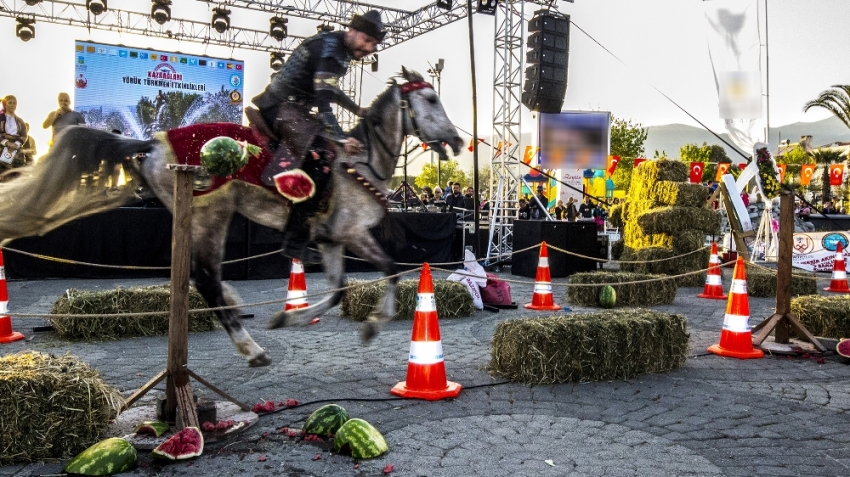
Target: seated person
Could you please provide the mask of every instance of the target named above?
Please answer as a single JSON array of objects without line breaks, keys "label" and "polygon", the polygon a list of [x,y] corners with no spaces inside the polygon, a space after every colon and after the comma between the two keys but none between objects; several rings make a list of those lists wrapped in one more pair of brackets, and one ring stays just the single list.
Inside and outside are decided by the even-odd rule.
[{"label": "seated person", "polygon": [[2,99],[4,112],[0,117],[0,153],[4,157],[0,157],[1,163],[5,168],[16,167],[20,167],[26,163],[26,152],[20,151],[28,141],[28,130],[26,122],[21,118],[15,114],[17,107],[17,98],[12,95],[8,95]]},{"label": "seated person", "polygon": [[530,218],[531,211],[527,201],[522,197],[519,201],[519,208],[517,212],[517,219],[524,220],[529,220]]}]

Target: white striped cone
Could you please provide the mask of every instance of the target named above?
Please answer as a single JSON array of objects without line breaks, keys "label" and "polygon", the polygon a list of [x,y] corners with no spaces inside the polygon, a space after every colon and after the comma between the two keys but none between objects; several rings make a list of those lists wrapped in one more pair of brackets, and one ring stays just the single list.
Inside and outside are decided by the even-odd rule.
[{"label": "white striped cone", "polygon": [[727,299],[727,295],[723,295],[722,282],[722,277],[720,267],[721,262],[718,255],[716,241],[712,245],[712,246],[708,270],[706,274],[706,280],[703,293],[696,295],[700,298],[713,299]]},{"label": "white striped cone", "polygon": [[536,273],[533,296],[532,302],[524,305],[526,309],[545,311],[556,311],[561,309],[561,306],[554,303],[552,294],[551,277],[548,260],[548,250],[545,240],[541,245],[538,267]]},{"label": "white striped cone", "polygon": [[743,359],[756,358],[762,358],[764,355],[763,351],[753,348],[752,337],[749,321],[750,314],[749,309],[745,267],[743,258],[739,257],[736,263],[731,286],[719,344],[710,346],[708,351],[721,356],[732,357]]},{"label": "white striped cone", "polygon": [[846,266],[844,258],[842,242],[837,242],[832,278],[829,287],[825,288],[824,291],[843,293],[850,293],[850,289],[848,289],[848,284],[846,272]]},{"label": "white striped cone", "polygon": [[309,306],[307,299],[306,282],[303,265],[301,261],[297,259],[292,259],[291,270],[288,287],[287,296],[287,300],[285,306],[285,311],[293,309],[305,308]]}]

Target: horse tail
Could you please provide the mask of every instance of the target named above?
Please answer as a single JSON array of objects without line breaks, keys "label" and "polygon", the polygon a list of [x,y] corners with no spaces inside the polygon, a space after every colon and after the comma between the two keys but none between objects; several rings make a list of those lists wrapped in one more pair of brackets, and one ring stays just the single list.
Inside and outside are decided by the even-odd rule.
[{"label": "horse tail", "polygon": [[70,127],[58,135],[49,152],[33,165],[14,170],[18,177],[0,184],[0,243],[5,243],[15,238],[43,234],[75,219],[121,206],[137,198],[134,189],[140,185],[131,181],[124,185],[110,184],[109,179],[116,166],[139,153],[149,152],[156,142],[131,139],[109,132],[81,127]]}]

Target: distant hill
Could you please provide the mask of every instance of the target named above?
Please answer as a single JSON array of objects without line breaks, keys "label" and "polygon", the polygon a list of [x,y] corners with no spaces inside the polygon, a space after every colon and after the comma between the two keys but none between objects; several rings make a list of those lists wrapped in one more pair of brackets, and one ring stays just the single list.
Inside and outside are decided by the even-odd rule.
[{"label": "distant hill", "polygon": [[[665,151],[669,157],[678,157],[680,146],[691,143],[700,145],[704,143],[721,145],[725,148],[729,157],[735,160],[741,157],[709,132],[703,129],[681,124],[671,124],[660,126],[649,126],[645,149],[647,157],[653,157],[655,151]],[[812,122],[799,122],[787,125],[770,128],[770,149],[775,150],[779,139],[789,139],[792,143],[798,142],[801,136],[809,135],[813,136],[812,142],[813,146],[819,146],[839,141],[850,141],[850,130],[834,116],[820,121]],[[728,134],[722,132],[721,137],[731,144]]]}]

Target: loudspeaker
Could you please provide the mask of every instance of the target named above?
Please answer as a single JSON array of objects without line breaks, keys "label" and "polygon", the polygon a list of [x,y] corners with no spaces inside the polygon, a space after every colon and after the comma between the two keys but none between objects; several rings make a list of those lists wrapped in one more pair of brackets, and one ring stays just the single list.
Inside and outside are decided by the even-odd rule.
[{"label": "loudspeaker", "polygon": [[526,62],[530,65],[526,68],[524,89],[521,102],[531,110],[546,113],[559,113],[566,93],[568,64],[570,16],[546,10],[538,10],[529,22],[528,29],[530,33],[527,40]]},{"label": "loudspeaker", "polygon": [[[545,241],[549,247],[549,262],[550,274],[552,278],[564,277],[577,272],[593,271],[597,265],[595,261],[577,257],[552,249],[554,247],[581,255],[592,257],[599,257],[596,223],[589,223],[550,221],[515,220],[513,224],[513,250],[520,250],[537,245]],[[539,249],[535,248],[527,251],[512,254],[511,274],[534,278],[539,264]]]}]

